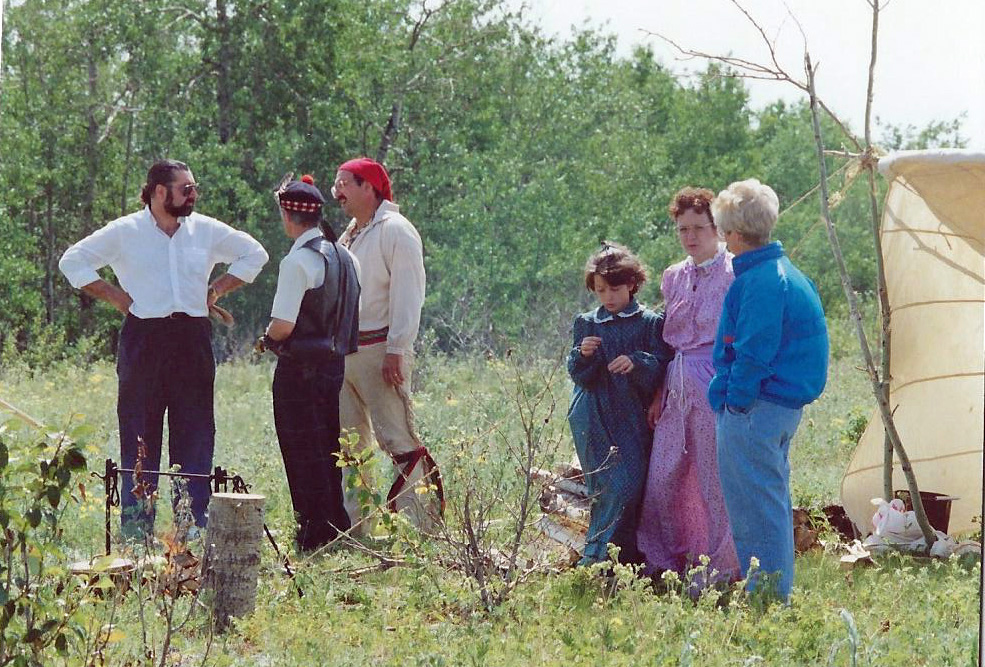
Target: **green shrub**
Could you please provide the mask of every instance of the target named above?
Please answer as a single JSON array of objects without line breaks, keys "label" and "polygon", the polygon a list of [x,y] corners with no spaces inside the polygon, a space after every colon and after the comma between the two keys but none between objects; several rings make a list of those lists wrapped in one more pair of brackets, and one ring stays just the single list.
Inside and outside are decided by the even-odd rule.
[{"label": "green shrub", "polygon": [[92,431],[86,424],[74,424],[68,432],[58,432],[29,425],[17,416],[0,423],[0,579],[0,664],[49,665],[56,655],[67,655],[70,643],[85,636],[85,630],[77,615],[87,584],[68,572],[64,562],[66,557],[62,535],[62,523],[68,507],[78,502],[74,481],[77,473],[86,471],[86,460],[81,445]]}]

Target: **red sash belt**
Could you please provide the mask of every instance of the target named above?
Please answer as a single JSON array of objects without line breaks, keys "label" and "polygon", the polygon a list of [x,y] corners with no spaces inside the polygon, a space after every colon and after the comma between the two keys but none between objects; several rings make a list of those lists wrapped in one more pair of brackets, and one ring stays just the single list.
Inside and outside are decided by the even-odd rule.
[{"label": "red sash belt", "polygon": [[389,330],[387,326],[379,329],[366,331],[359,331],[358,336],[358,346],[367,346],[387,341],[388,332]]},{"label": "red sash belt", "polygon": [[421,446],[417,449],[391,457],[395,463],[403,466],[398,477],[392,486],[387,497],[387,506],[390,511],[397,512],[396,499],[403,489],[410,474],[416,465],[423,459],[427,469],[422,480],[427,483],[434,483],[436,487],[436,493],[440,502],[440,511],[442,518],[445,510],[445,501],[441,474],[435,461],[425,447]]}]

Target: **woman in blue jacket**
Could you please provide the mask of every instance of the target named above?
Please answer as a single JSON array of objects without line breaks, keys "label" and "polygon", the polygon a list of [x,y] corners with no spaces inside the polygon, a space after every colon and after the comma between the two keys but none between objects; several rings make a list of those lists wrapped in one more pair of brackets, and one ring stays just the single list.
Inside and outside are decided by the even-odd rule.
[{"label": "woman in blue jacket", "polygon": [[749,575],[750,558],[758,558],[759,568],[750,576],[749,589],[765,589],[784,600],[789,597],[794,573],[794,551],[791,502],[789,490],[789,445],[800,422],[803,406],[819,397],[827,380],[828,338],[822,305],[815,285],[788,260],[779,241],[769,241],[778,216],[778,199],[774,191],[754,178],[732,184],[718,195],[712,205],[713,215],[733,256],[734,280],[725,298],[713,351],[713,361],[716,373],[709,386],[708,397],[716,416],[719,471],[742,574]]}]

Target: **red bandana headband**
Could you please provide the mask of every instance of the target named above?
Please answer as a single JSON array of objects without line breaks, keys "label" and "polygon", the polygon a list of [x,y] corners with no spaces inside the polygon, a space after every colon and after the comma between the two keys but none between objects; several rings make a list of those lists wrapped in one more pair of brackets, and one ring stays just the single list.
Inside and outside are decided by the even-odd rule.
[{"label": "red bandana headband", "polygon": [[390,180],[386,169],[379,163],[369,158],[361,157],[343,163],[339,168],[340,171],[348,171],[368,182],[378,191],[379,191],[384,199],[392,201],[393,199]]}]

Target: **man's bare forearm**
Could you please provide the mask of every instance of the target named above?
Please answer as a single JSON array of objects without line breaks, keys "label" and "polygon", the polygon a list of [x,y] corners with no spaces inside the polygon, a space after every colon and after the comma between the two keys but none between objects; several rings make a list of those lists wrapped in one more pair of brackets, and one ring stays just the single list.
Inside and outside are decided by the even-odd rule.
[{"label": "man's bare forearm", "polygon": [[213,305],[217,299],[237,289],[247,283],[239,278],[228,273],[221,276],[210,285],[208,299],[208,305]]},{"label": "man's bare forearm", "polygon": [[278,341],[286,340],[292,333],[295,327],[295,323],[273,317],[266,330],[266,335],[272,339]]},{"label": "man's bare forearm", "polygon": [[104,280],[100,279],[82,287],[82,291],[93,298],[107,302],[123,314],[127,314],[133,301],[129,294],[121,288]]}]

